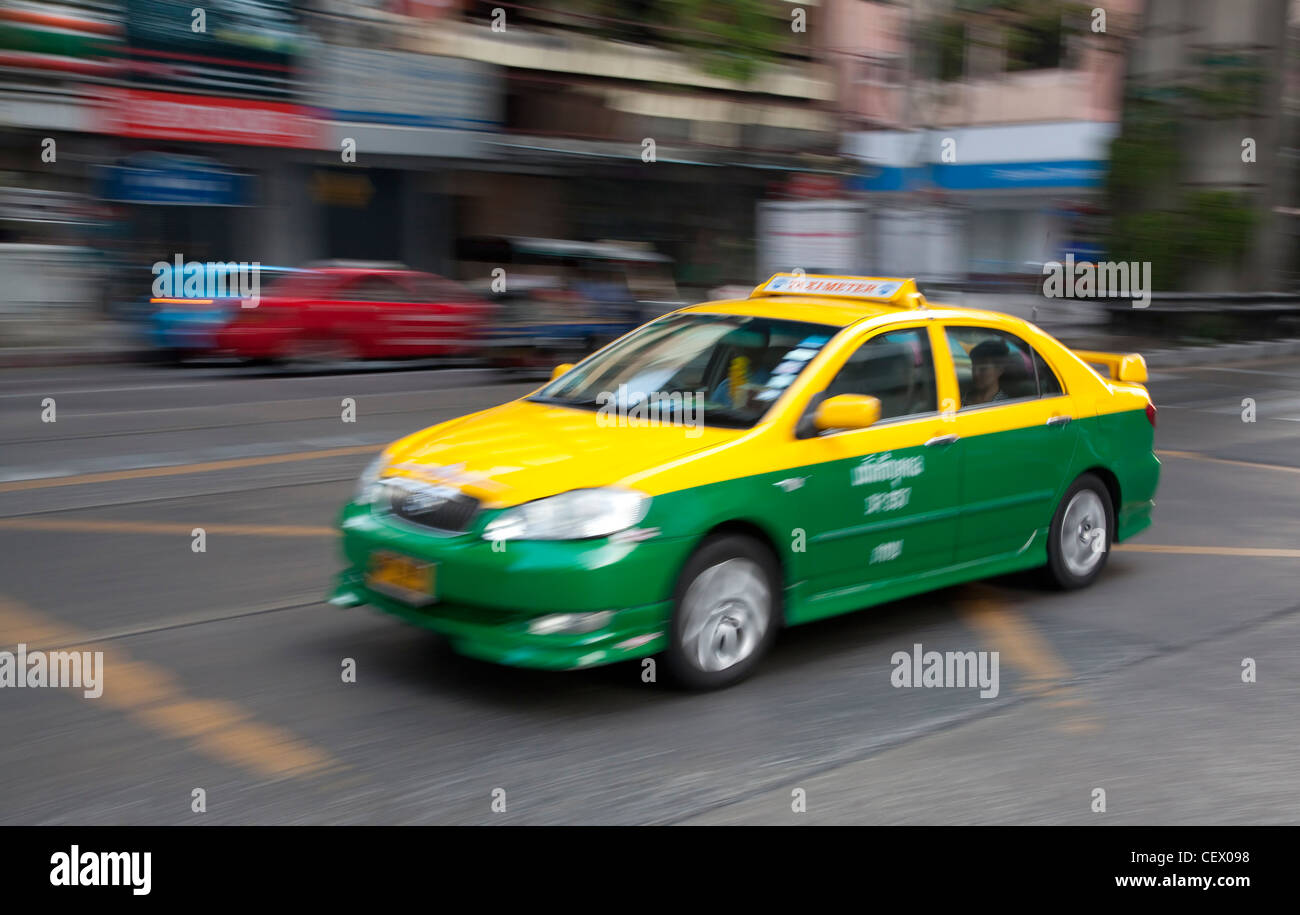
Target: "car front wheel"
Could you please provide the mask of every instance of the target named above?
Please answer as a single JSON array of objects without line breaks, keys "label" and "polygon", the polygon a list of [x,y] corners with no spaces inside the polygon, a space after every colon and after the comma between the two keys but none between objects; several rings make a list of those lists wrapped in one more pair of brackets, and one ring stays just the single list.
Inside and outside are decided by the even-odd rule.
[{"label": "car front wheel", "polygon": [[1105,565],[1112,546],[1114,527],[1113,510],[1108,490],[1096,476],[1085,473],[1075,481],[1062,499],[1054,516],[1049,535],[1047,572],[1052,583],[1063,589],[1077,589],[1091,584]]},{"label": "car front wheel", "polygon": [[751,672],[773,642],[780,617],[780,578],[775,559],[766,545],[748,537],[729,534],[706,541],[684,566],[676,591],[671,644],[664,657],[675,682],[690,689],[716,689],[736,683]]}]

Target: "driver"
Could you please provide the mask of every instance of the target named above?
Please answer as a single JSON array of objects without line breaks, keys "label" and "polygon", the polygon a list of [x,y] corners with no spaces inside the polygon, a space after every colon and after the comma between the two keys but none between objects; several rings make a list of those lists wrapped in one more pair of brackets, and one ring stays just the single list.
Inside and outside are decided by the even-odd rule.
[{"label": "driver", "polygon": [[[773,371],[782,360],[784,354],[781,348],[764,345],[734,346],[726,364],[726,375],[711,393],[710,400],[740,408],[746,407],[753,393],[765,386],[770,379]],[[745,389],[740,392],[741,402],[732,401],[731,383],[733,375],[744,378]]]},{"label": "driver", "polygon": [[966,404],[980,404],[1010,399],[1002,388],[1003,377],[1006,373],[1011,353],[1006,343],[1000,339],[994,338],[984,340],[973,348],[970,353],[972,368],[972,382],[966,398]]}]

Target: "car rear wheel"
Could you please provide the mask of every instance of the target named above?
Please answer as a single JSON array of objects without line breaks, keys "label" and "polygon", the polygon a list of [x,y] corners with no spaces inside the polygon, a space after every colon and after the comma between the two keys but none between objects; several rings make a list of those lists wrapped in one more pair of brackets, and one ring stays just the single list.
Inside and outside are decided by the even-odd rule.
[{"label": "car rear wheel", "polygon": [[349,341],[339,337],[329,336],[303,336],[294,341],[285,360],[289,366],[307,369],[316,369],[353,360],[358,357],[356,347]]},{"label": "car rear wheel", "polygon": [[733,684],[751,673],[774,639],[780,617],[780,579],[776,561],[767,547],[748,536],[728,535],[708,540],[690,558],[683,569],[676,588],[671,644],[664,657],[671,675],[678,684],[691,689],[715,689]]},{"label": "car rear wheel", "polygon": [[1098,576],[1105,565],[1112,545],[1114,526],[1113,508],[1108,490],[1096,475],[1084,474],[1071,485],[1058,506],[1049,532],[1047,573],[1051,582],[1062,589],[1075,589],[1087,586]]}]

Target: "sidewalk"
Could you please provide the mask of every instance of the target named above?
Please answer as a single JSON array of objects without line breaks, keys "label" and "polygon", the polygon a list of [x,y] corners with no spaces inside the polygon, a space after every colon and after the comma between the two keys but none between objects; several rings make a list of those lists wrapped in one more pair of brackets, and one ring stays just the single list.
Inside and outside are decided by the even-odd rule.
[{"label": "sidewalk", "polygon": [[0,323],[0,368],[111,363],[139,361],[147,356],[140,331],[125,323],[103,318],[97,318],[73,322],[62,321],[43,323],[9,320]]}]

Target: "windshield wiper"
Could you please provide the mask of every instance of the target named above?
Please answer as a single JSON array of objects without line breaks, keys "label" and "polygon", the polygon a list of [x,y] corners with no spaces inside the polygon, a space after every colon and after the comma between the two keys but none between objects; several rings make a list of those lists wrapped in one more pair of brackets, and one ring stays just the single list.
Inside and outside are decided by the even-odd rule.
[{"label": "windshield wiper", "polygon": [[595,400],[582,401],[556,397],[531,396],[526,399],[531,402],[539,403],[549,405],[556,405],[584,409],[589,409],[597,407],[601,405]]},{"label": "windshield wiper", "polygon": [[[753,426],[761,415],[755,415],[730,408],[720,407],[710,407],[705,404],[700,414],[703,420],[702,424],[706,426],[712,425],[727,428],[747,428]],[[613,404],[602,405],[596,399],[581,401],[555,397],[532,396],[525,399],[531,402],[588,410],[596,409]],[[665,410],[661,402],[656,402],[655,406],[661,411],[660,415],[666,414],[680,419],[684,411]],[[623,408],[630,411],[634,409],[634,405]]]},{"label": "windshield wiper", "polygon": [[700,412],[704,425],[718,425],[726,427],[748,427],[754,425],[762,414],[754,415],[730,408],[710,407],[706,404]]}]

